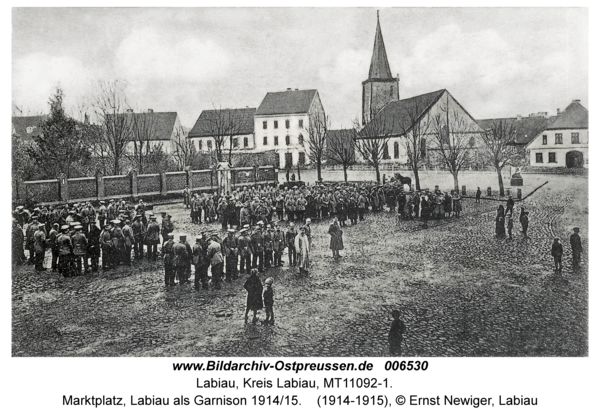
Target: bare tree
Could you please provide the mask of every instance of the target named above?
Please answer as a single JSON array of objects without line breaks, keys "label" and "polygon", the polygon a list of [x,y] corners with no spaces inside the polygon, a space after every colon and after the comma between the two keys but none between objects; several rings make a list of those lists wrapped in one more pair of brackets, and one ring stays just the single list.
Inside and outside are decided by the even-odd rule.
[{"label": "bare tree", "polygon": [[361,127],[360,122],[356,119],[352,121],[356,132],[354,142],[355,148],[364,160],[375,169],[377,183],[381,183],[380,166],[382,160],[389,157],[388,150],[388,143],[394,131],[394,119],[386,116],[385,113],[380,112],[365,125]]},{"label": "bare tree", "polygon": [[473,147],[474,141],[474,136],[479,134],[479,131],[473,131],[470,127],[468,121],[456,111],[450,112],[448,103],[440,106],[440,113],[436,114],[432,122],[433,138],[442,161],[445,166],[452,175],[454,179],[454,190],[459,191],[458,174],[470,160],[470,151]]},{"label": "bare tree", "polygon": [[327,141],[326,152],[327,158],[336,164],[342,165],[344,172],[344,180],[346,183],[348,179],[347,172],[348,167],[356,163],[354,145],[355,131],[352,129],[343,129],[339,130],[329,130],[327,133]]},{"label": "bare tree", "polygon": [[157,117],[153,112],[132,113],[128,114],[132,128],[132,135],[131,140],[133,153],[128,155],[129,159],[133,162],[133,166],[137,169],[138,173],[143,174],[146,163],[146,159],[154,152],[159,151],[156,147],[157,131]]},{"label": "bare tree", "polygon": [[176,129],[174,133],[172,158],[174,159],[179,169],[180,170],[184,170],[186,166],[191,166],[194,159],[196,157],[197,151],[193,143],[189,138],[184,128],[180,126]]},{"label": "bare tree", "polygon": [[486,153],[488,159],[496,169],[498,177],[500,196],[504,196],[504,187],[502,175],[502,169],[508,164],[514,164],[522,158],[521,153],[516,147],[512,145],[515,141],[517,137],[517,130],[513,123],[506,120],[501,119],[497,120],[493,120],[491,126],[482,132],[481,139],[485,145]]},{"label": "bare tree", "polygon": [[113,81],[100,81],[97,85],[97,91],[94,105],[94,109],[100,128],[94,130],[99,136],[97,141],[99,156],[108,158],[111,163],[111,170],[113,175],[117,175],[121,174],[121,161],[126,152],[126,148],[133,136],[133,120],[126,112],[129,108],[126,99],[124,90],[126,85],[121,81],[117,80]]},{"label": "bare tree", "polygon": [[417,102],[412,106],[405,109],[410,125],[409,129],[404,133],[405,139],[405,145],[407,153],[408,164],[412,170],[415,180],[415,186],[416,190],[420,190],[420,184],[419,171],[423,164],[426,154],[426,139],[430,129],[431,123],[431,119],[428,112],[424,113],[425,108],[421,108]]},{"label": "bare tree", "polygon": [[234,138],[244,133],[243,130],[242,119],[236,115],[236,111],[229,109],[216,108],[207,113],[206,122],[206,132],[214,139],[215,145],[214,151],[216,162],[223,162],[225,159],[225,152],[227,152],[227,160],[231,165],[231,157],[234,146]]},{"label": "bare tree", "polygon": [[317,170],[318,182],[322,181],[321,169],[327,141],[327,133],[330,128],[331,123],[329,117],[324,113],[314,113],[310,119],[307,128],[305,129],[308,135],[308,139],[304,144],[304,148],[308,143],[309,157],[310,161],[315,164]]}]

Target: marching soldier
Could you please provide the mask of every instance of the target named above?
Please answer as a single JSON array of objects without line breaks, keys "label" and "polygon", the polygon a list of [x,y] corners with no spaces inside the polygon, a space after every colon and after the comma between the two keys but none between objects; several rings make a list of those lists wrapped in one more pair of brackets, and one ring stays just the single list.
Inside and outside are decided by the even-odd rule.
[{"label": "marching soldier", "polygon": [[81,275],[82,266],[83,264],[83,273],[87,272],[86,271],[87,263],[87,248],[88,242],[86,236],[82,233],[83,227],[82,225],[78,225],[74,227],[75,233],[71,238],[73,250],[73,255],[74,257],[73,262],[75,265],[75,275]]},{"label": "marching soldier", "polygon": [[238,253],[238,242],[235,236],[235,229],[228,229],[228,235],[223,241],[222,246],[224,251],[226,263],[226,281],[230,283],[232,279],[238,279],[237,269]]},{"label": "marching soldier", "polygon": [[175,277],[176,271],[174,267],[174,256],[173,247],[175,243],[174,240],[174,233],[169,233],[167,236],[167,241],[163,245],[162,251],[163,255],[165,275],[165,285],[166,287],[175,285]]}]

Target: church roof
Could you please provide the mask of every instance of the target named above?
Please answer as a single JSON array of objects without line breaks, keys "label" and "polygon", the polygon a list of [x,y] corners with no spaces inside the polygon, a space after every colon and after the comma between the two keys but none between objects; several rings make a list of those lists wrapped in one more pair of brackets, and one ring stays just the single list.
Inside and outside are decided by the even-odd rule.
[{"label": "church roof", "polygon": [[588,110],[580,104],[579,100],[574,100],[554,121],[548,128],[549,130],[564,129],[588,129]]},{"label": "church roof", "polygon": [[315,97],[318,93],[316,89],[312,89],[308,90],[290,90],[278,92],[269,92],[256,110],[255,116],[287,114],[301,114],[308,113],[311,105]]},{"label": "church roof", "polygon": [[446,90],[440,90],[396,101],[392,101],[387,104],[375,115],[370,123],[380,123],[386,126],[386,130],[391,130],[391,135],[396,136],[401,136],[412,127],[413,123],[421,119],[424,114],[439,100]]},{"label": "church roof", "polygon": [[221,116],[224,123],[230,117],[237,134],[252,134],[254,131],[254,116],[256,109],[254,108],[241,108],[237,109],[223,109],[203,110],[195,124],[189,133],[188,138],[203,137],[209,137],[214,135],[214,124],[217,118]]},{"label": "church roof", "polygon": [[384,43],[379,20],[379,14],[377,14],[377,24],[372,58],[369,71],[369,79],[393,79],[391,72]]},{"label": "church roof", "polygon": [[515,117],[511,118],[481,119],[476,121],[484,131],[493,127],[494,122],[506,121],[509,125],[512,124],[516,130],[516,137],[513,145],[526,145],[551,124],[557,117],[544,118],[546,117],[530,117],[532,116],[519,119]]}]

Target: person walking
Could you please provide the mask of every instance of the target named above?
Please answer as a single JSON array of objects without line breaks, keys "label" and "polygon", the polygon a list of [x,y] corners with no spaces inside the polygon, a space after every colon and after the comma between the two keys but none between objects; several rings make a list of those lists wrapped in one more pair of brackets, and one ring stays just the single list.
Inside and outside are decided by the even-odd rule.
[{"label": "person walking", "polygon": [[574,233],[570,236],[570,242],[572,253],[572,265],[573,271],[577,271],[580,269],[580,265],[582,249],[582,243],[579,234],[580,229],[576,226],[573,230]]},{"label": "person walking", "polygon": [[245,324],[248,320],[248,314],[251,309],[253,312],[253,316],[252,323],[255,324],[258,320],[257,314],[258,310],[263,309],[263,302],[262,297],[263,287],[258,276],[258,270],[254,268],[251,271],[251,272],[244,285],[247,292],[247,302],[245,316]]},{"label": "person walking", "polygon": [[341,257],[339,251],[344,249],[343,242],[343,231],[339,225],[337,218],[335,216],[329,228],[328,232],[331,236],[330,243],[330,249],[332,250],[332,254],[334,259],[338,259]]},{"label": "person walking", "polygon": [[554,260],[554,271],[557,272],[561,272],[562,270],[562,264],[563,246],[561,243],[559,238],[554,238],[554,241],[551,248],[551,254]]},{"label": "person walking", "polygon": [[295,238],[295,242],[294,244],[297,255],[299,270],[300,274],[304,273],[308,273],[309,263],[309,259],[310,247],[308,238],[306,234],[306,228],[301,226],[299,234]]},{"label": "person walking", "polygon": [[389,351],[391,356],[401,356],[401,346],[403,338],[403,335],[406,331],[406,327],[404,323],[400,318],[400,313],[397,309],[392,311],[393,322],[392,322],[388,336],[389,347]]}]

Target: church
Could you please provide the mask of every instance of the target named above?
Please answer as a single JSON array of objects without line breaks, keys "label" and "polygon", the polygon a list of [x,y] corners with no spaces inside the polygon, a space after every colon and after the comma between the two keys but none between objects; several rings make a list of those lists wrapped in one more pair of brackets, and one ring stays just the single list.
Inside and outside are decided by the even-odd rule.
[{"label": "church", "polygon": [[[393,77],[388,60],[378,14],[373,51],[368,79],[362,82],[362,131],[376,132],[381,130],[381,135],[388,138],[387,145],[383,150],[382,164],[397,164],[404,165],[409,163],[407,139],[418,133],[422,165],[431,168],[441,168],[443,163],[439,147],[436,143],[436,132],[448,131],[451,138],[460,135],[470,155],[468,168],[477,163],[478,148],[482,145],[479,138],[482,130],[476,121],[460,103],[445,89],[401,99],[399,77]],[[356,155],[360,161],[360,155]]]}]

